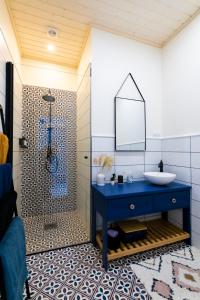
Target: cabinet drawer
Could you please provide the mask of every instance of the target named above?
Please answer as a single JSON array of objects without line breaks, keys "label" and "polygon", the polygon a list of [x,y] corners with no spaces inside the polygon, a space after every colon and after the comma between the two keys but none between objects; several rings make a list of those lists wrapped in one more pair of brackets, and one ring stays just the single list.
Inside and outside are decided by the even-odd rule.
[{"label": "cabinet drawer", "polygon": [[166,193],[157,195],[153,197],[153,210],[156,211],[166,211],[181,208],[189,207],[190,203],[190,193],[186,191],[184,192]]},{"label": "cabinet drawer", "polygon": [[123,198],[111,199],[109,200],[108,209],[108,217],[110,220],[127,218],[136,216],[141,215],[152,212],[152,198],[153,197],[150,196],[146,197],[131,197]]}]

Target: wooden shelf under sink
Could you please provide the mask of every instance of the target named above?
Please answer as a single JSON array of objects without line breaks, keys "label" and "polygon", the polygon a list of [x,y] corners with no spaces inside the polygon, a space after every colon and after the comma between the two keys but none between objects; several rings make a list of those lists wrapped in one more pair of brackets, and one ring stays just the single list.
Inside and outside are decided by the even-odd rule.
[{"label": "wooden shelf under sink", "polygon": [[[108,250],[108,259],[109,261],[126,256],[132,255],[141,252],[167,245],[190,238],[190,234],[175,226],[167,221],[159,219],[144,222],[148,230],[147,237],[136,242],[129,243],[125,244],[121,242],[120,247],[116,250]],[[96,238],[97,243],[101,250],[103,246],[100,232],[98,232]]]}]

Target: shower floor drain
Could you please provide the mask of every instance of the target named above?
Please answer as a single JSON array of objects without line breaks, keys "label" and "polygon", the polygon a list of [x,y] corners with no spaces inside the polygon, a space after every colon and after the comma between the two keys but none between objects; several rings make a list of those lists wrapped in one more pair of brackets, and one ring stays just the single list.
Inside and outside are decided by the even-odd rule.
[{"label": "shower floor drain", "polygon": [[52,223],[44,224],[44,230],[49,230],[57,228],[57,223],[55,222]]}]

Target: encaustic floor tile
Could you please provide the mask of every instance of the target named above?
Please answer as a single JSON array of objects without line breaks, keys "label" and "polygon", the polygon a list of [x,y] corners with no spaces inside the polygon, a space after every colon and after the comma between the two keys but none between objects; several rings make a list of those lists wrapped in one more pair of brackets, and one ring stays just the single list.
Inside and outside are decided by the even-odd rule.
[{"label": "encaustic floor tile", "polygon": [[[47,252],[39,254],[31,255],[27,257],[27,262],[29,273],[29,282],[32,299],[37,300],[86,300],[148,300],[152,299],[143,285],[131,268],[131,264],[135,262],[142,261],[153,256],[160,256],[177,250],[185,247],[184,244],[178,244],[171,246],[165,247],[152,251],[114,261],[111,263],[107,272],[102,267],[102,263],[100,251],[88,243],[80,245]],[[26,294],[24,291],[24,299]]]}]

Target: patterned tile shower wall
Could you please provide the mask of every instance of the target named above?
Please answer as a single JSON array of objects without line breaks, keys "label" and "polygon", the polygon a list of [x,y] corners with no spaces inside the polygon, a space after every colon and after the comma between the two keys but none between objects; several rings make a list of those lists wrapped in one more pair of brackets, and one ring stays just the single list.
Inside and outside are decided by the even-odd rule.
[{"label": "patterned tile shower wall", "polygon": [[24,217],[42,214],[47,214],[73,210],[76,209],[76,122],[76,92],[53,89],[51,89],[51,93],[55,98],[55,102],[52,103],[52,147],[57,156],[58,162],[58,169],[56,173],[49,173],[45,168],[48,139],[49,113],[49,103],[43,100],[42,96],[48,93],[48,88],[24,85],[23,88],[23,135],[28,139],[28,149],[23,150],[22,167],[22,214]]}]

